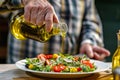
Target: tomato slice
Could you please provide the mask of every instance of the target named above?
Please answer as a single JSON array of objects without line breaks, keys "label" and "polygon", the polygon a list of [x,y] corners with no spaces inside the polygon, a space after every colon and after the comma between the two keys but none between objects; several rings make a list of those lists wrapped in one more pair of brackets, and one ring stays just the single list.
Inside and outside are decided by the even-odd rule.
[{"label": "tomato slice", "polygon": [[53,66],[53,71],[56,72],[61,72],[63,70],[58,66]]},{"label": "tomato slice", "polygon": [[91,68],[93,68],[94,67],[92,63],[91,64],[90,60],[82,60],[82,63],[90,67]]},{"label": "tomato slice", "polygon": [[93,64],[91,63],[87,64],[91,67],[89,68],[94,68]]},{"label": "tomato slice", "polygon": [[53,66],[53,71],[56,72],[60,72],[66,68],[66,66],[62,64],[58,64],[58,65]]},{"label": "tomato slice", "polygon": [[90,60],[82,60],[81,62],[84,64],[86,64],[90,63]]},{"label": "tomato slice", "polygon": [[61,65],[57,65],[59,66],[61,70],[63,70],[67,67],[65,65],[59,64]]}]

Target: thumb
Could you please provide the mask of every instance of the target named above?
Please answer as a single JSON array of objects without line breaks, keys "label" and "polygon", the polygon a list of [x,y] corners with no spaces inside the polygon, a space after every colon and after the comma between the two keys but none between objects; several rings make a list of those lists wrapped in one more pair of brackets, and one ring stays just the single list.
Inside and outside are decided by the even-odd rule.
[{"label": "thumb", "polygon": [[83,44],[80,50],[80,53],[85,53],[88,57],[93,58],[94,56],[92,46],[89,44]]},{"label": "thumb", "polygon": [[58,18],[56,14],[54,14],[53,17],[53,22],[58,23],[59,23],[59,22]]}]

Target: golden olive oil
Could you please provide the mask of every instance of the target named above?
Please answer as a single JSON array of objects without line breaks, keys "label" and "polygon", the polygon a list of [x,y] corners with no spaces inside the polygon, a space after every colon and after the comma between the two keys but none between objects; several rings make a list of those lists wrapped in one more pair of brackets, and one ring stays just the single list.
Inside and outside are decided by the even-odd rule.
[{"label": "golden olive oil", "polygon": [[22,15],[18,15],[13,19],[12,20],[10,28],[11,32],[16,39],[20,39],[23,40],[27,38],[42,42],[44,42],[48,41],[51,37],[51,36],[60,35],[63,37],[67,36],[66,35],[67,29],[67,25],[65,23],[61,23],[55,24],[54,22],[52,30],[49,32],[48,33],[45,29],[45,24],[41,26],[34,25],[30,23],[25,22],[24,16]]},{"label": "golden olive oil", "polygon": [[120,29],[118,33],[117,32],[118,45],[116,50],[112,58],[112,68],[113,70],[118,67],[120,66]]},{"label": "golden olive oil", "polygon": [[64,49],[65,39],[65,33],[62,37],[62,41],[61,48],[61,53],[64,53]]}]

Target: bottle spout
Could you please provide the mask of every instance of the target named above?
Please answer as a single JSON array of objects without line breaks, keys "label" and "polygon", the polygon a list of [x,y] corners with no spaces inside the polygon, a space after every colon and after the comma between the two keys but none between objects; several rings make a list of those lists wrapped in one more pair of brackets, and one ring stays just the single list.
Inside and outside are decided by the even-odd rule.
[{"label": "bottle spout", "polygon": [[66,32],[68,31],[68,28],[66,23],[62,22],[58,23],[54,23],[53,26],[54,27],[55,27],[59,28],[62,33],[63,31]]},{"label": "bottle spout", "polygon": [[120,34],[120,29],[118,33]]},{"label": "bottle spout", "polygon": [[117,34],[118,40],[120,40],[120,29]]}]

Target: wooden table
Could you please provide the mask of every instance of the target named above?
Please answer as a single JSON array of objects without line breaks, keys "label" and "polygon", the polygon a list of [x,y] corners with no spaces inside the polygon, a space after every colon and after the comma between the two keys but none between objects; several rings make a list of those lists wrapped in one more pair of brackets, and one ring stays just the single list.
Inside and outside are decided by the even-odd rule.
[{"label": "wooden table", "polygon": [[21,70],[16,67],[15,64],[0,64],[0,80],[113,80],[112,74],[108,72],[102,72],[94,74],[91,75],[86,77],[81,78],[77,79],[79,78],[73,79],[67,79],[69,78],[65,79],[60,79],[52,78],[54,79],[39,77],[37,77],[29,75],[24,71]]}]

